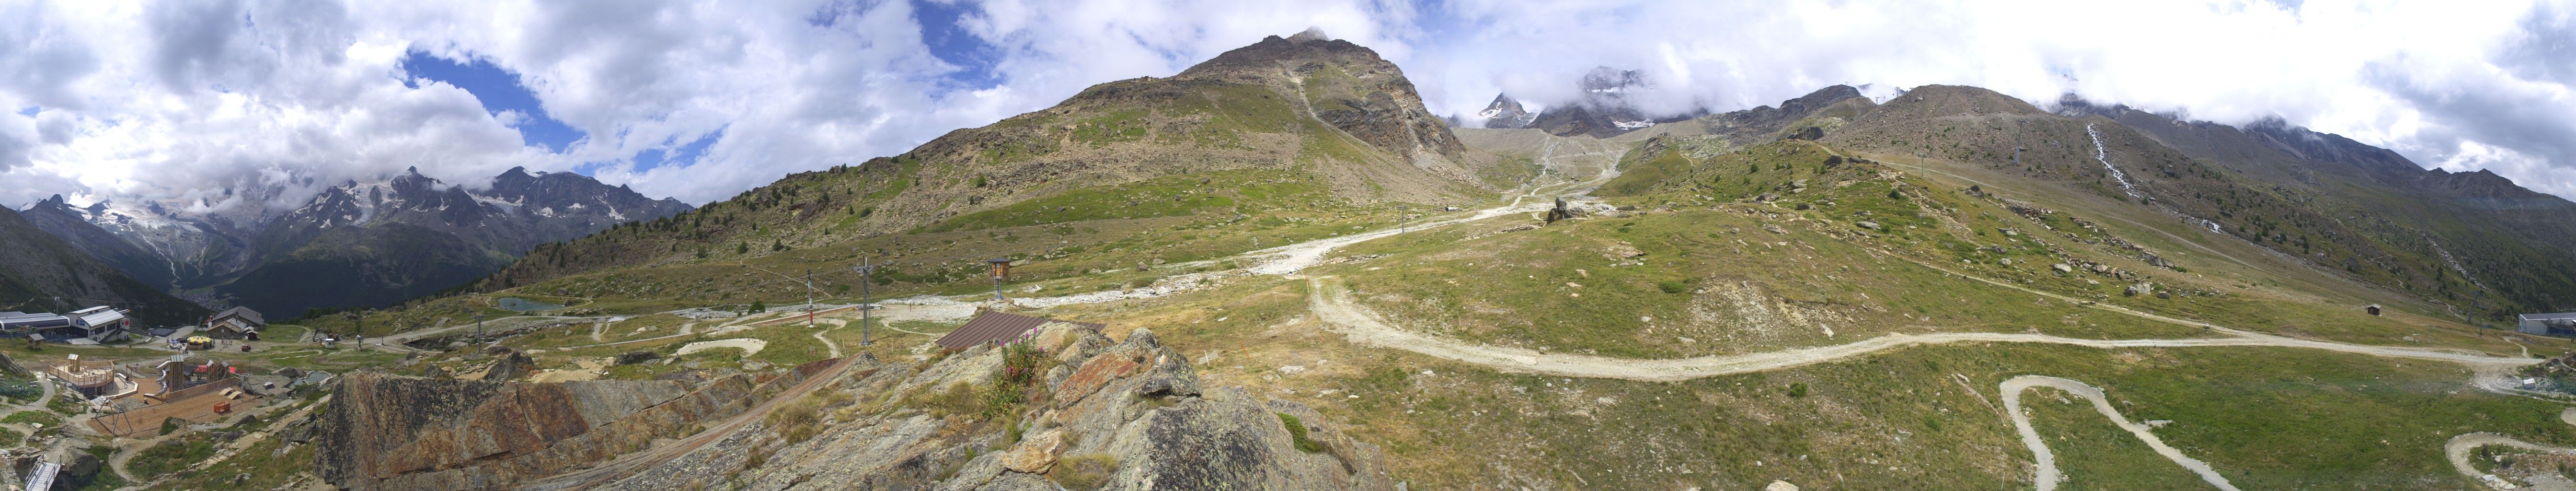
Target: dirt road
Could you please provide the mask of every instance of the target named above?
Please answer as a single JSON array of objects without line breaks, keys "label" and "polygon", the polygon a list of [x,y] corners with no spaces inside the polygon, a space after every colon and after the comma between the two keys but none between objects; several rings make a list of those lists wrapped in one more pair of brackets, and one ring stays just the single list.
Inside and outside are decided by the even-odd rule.
[{"label": "dirt road", "polygon": [[[2576,452],[2576,448],[2553,447],[2531,443],[2500,434],[2484,432],[2474,432],[2455,436],[2444,443],[2444,453],[2448,461],[2459,474],[2497,489],[2510,489],[2496,485],[2500,483],[2511,485],[2508,481],[2478,471],[2471,462],[2472,454],[2477,448],[2485,446],[2505,446],[2534,451],[2563,453]],[[2545,481],[2528,483],[2539,489],[2576,489],[2576,485],[2560,481]],[[2576,424],[2576,408],[2568,408],[2561,411],[2560,420],[2570,424]]]},{"label": "dirt road", "polygon": [[747,357],[758,353],[766,347],[767,341],[755,338],[734,338],[728,339],[694,342],[686,344],[673,353],[672,357],[682,356],[701,351],[718,348],[736,348],[744,350],[743,356]]},{"label": "dirt road", "polygon": [[2222,490],[2239,491],[2205,462],[2186,456],[2151,433],[2149,426],[2129,421],[2110,404],[2100,389],[2078,381],[2050,376],[2024,375],[2007,380],[2000,385],[2004,407],[2015,425],[2025,446],[2035,455],[2038,471],[2036,486],[2037,491],[2054,491],[2064,477],[2056,466],[2056,458],[2032,425],[2020,402],[2021,395],[2025,390],[2036,387],[2046,387],[2062,390],[2090,401],[2097,411],[2117,426],[2133,434],[2160,455],[2197,474],[2206,482]]},{"label": "dirt road", "polygon": [[1480,345],[1427,335],[1393,327],[1366,308],[1355,304],[1336,277],[1310,278],[1309,308],[1329,327],[1345,334],[1352,343],[1393,348],[1481,365],[1508,372],[1647,381],[1680,381],[1714,376],[1765,371],[1822,363],[1887,350],[1920,345],[1984,342],[2045,343],[2107,348],[2250,346],[2308,348],[2376,356],[2444,361],[2488,368],[2536,363],[2538,359],[2497,357],[2449,351],[2350,344],[2282,337],[2234,330],[2217,330],[2226,338],[2096,340],[2021,333],[1981,333],[1893,334],[1846,344],[1757,353],[1670,359],[1631,359],[1561,353],[1543,353],[1528,349]]},{"label": "dirt road", "polygon": [[1552,204],[1518,204],[1481,210],[1464,217],[1406,224],[1398,227],[1314,240],[1245,253],[1236,257],[1252,260],[1268,259],[1268,261],[1248,269],[1251,273],[1269,275],[1291,275],[1320,262],[1326,254],[1344,246],[1419,230],[1519,213],[1530,213],[1548,209]]}]

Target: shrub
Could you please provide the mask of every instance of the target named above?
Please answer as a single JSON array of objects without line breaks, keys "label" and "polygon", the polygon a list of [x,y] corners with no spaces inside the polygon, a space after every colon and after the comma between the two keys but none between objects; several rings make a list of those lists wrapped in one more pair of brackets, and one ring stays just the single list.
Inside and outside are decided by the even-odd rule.
[{"label": "shrub", "polygon": [[1053,359],[1029,342],[1016,342],[1002,346],[1003,367],[993,375],[991,391],[985,394],[982,416],[991,417],[1007,416],[1024,403],[1042,396],[1041,391],[1032,391],[1038,375],[1045,370]]},{"label": "shrub", "polygon": [[1118,459],[1102,452],[1068,457],[1059,460],[1052,471],[1048,475],[1049,479],[1071,490],[1080,491],[1089,491],[1097,489],[1106,484],[1119,465]]},{"label": "shrub", "polygon": [[1665,280],[1657,283],[1657,287],[1662,291],[1669,294],[1676,294],[1683,293],[1689,290],[1687,283],[1679,280]]},{"label": "shrub", "polygon": [[837,394],[839,391],[820,391],[790,401],[768,415],[764,420],[764,424],[770,427],[790,443],[800,442],[809,438],[819,431],[816,425],[821,407],[830,402],[828,394]]},{"label": "shrub", "polygon": [[145,449],[131,456],[128,463],[128,468],[139,476],[154,476],[172,473],[203,460],[213,455],[216,449],[212,441],[202,437],[169,440]]},{"label": "shrub", "polygon": [[933,417],[943,417],[953,414],[972,414],[982,410],[982,400],[976,388],[971,383],[960,382],[950,385],[946,390],[929,395],[923,403]]},{"label": "shrub", "polygon": [[54,414],[39,410],[25,410],[9,414],[4,418],[0,418],[0,423],[32,423],[41,424],[48,428],[62,425],[62,419]]},{"label": "shrub", "polygon": [[1325,450],[1321,444],[1310,440],[1308,430],[1297,417],[1283,413],[1275,413],[1292,436],[1295,448],[1301,451],[1311,453],[1321,452]]},{"label": "shrub", "polygon": [[1793,383],[1789,386],[1788,395],[1794,398],[1800,398],[1808,395],[1808,384],[1802,383]]},{"label": "shrub", "polygon": [[11,399],[18,399],[31,400],[41,396],[43,389],[32,380],[16,381],[0,382],[0,397],[5,397]]}]

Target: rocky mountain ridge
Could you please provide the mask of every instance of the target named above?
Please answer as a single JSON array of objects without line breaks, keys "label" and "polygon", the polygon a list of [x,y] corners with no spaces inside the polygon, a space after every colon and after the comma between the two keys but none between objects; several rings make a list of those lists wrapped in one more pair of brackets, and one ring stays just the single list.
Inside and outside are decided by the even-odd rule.
[{"label": "rocky mountain ridge", "polygon": [[1818,140],[1841,148],[1888,156],[1936,158],[2091,190],[2297,258],[2328,274],[2338,274],[2494,317],[2510,311],[2559,310],[2576,305],[2576,280],[2533,272],[2573,266],[2567,233],[2576,233],[2576,204],[2527,190],[2489,172],[2453,173],[2419,166],[2394,152],[2331,135],[2274,123],[2257,123],[2242,128],[2207,122],[2189,122],[2119,106],[2094,106],[2070,96],[2051,110],[1980,87],[1931,85],[1915,88],[1876,104],[1849,87],[1835,86],[1771,107],[1719,114],[1657,131],[1676,138],[1646,143],[1650,149],[1689,143],[1710,134],[1735,147],[1784,138]]},{"label": "rocky mountain ridge", "polygon": [[0,207],[0,310],[10,311],[63,313],[87,307],[104,305],[131,310],[138,322],[145,325],[171,325],[190,322],[210,313],[209,309],[169,295],[149,285],[129,277],[72,245],[49,234],[15,211]]},{"label": "rocky mountain ridge", "polygon": [[[412,170],[375,183],[351,181],[327,187],[303,204],[274,214],[179,210],[156,201],[132,205],[108,201],[75,208],[60,196],[38,202],[25,212],[37,226],[139,279],[173,290],[200,290],[209,303],[239,305],[290,316],[308,307],[383,304],[450,287],[490,272],[538,244],[574,239],[619,223],[666,217],[692,208],[675,200],[647,198],[622,186],[608,186],[576,173],[535,173],[515,168],[498,175],[481,191],[450,185]],[[264,207],[258,203],[235,203],[230,209]]]},{"label": "rocky mountain ridge", "polygon": [[1212,58],[1168,78],[1143,77],[1098,84],[1048,109],[1017,115],[984,127],[957,130],[901,154],[825,171],[797,173],[685,215],[538,251],[480,286],[493,290],[599,268],[758,255],[888,234],[1113,219],[1184,216],[1229,216],[1265,209],[1389,203],[1464,205],[1514,183],[1487,182],[1478,172],[1496,159],[1467,149],[1442,120],[1423,107],[1419,93],[1399,68],[1367,48],[1312,31],[1289,37],[1272,36]]},{"label": "rocky mountain ridge", "polygon": [[1605,139],[1660,124],[1680,122],[1710,115],[1705,109],[1695,109],[1675,114],[1650,114],[1630,100],[1632,95],[1656,88],[1640,70],[1621,70],[1601,65],[1587,72],[1575,82],[1581,94],[1576,100],[1551,105],[1535,115],[1529,115],[1509,94],[1498,94],[1495,101],[1477,115],[1486,118],[1486,128],[1537,128],[1559,136],[1585,135]]}]

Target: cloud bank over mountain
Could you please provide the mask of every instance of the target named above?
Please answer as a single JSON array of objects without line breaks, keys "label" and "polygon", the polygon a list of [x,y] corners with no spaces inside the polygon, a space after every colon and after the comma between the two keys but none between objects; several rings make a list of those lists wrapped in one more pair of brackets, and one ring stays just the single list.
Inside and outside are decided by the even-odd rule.
[{"label": "cloud bank over mountain", "polygon": [[[2151,2],[2071,5],[2058,2],[1765,2],[1732,6],[1691,2],[1319,2],[1290,5],[1237,2],[1036,1],[447,3],[216,0],[193,3],[0,2],[0,205],[17,206],[57,193],[97,199],[187,199],[211,206],[286,206],[330,183],[389,175],[412,167],[449,182],[476,183],[513,166],[584,173],[649,194],[703,203],[796,172],[894,154],[948,131],[1046,107],[1095,82],[1167,75],[1232,47],[1312,28],[1373,48],[1406,69],[1436,113],[1471,114],[1504,91],[1536,108],[1578,99],[1574,79],[1597,65],[1641,70],[1657,87],[1627,99],[1652,111],[1734,110],[1793,97],[1832,83],[1865,85],[1873,95],[1931,83],[1978,85],[2041,103],[2065,94],[2232,124],[2273,118],[2397,150],[2423,164],[2459,171],[2486,167],[2545,193],[2576,193],[2576,10],[2570,3]],[[270,189],[288,203],[225,204],[244,187]]]}]

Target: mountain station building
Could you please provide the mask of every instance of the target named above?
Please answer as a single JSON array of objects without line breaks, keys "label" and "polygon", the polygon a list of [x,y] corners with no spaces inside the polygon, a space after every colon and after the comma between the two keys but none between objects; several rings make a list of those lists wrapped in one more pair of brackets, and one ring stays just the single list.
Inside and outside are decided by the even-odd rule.
[{"label": "mountain station building", "polygon": [[0,337],[33,337],[39,340],[77,344],[99,344],[124,340],[133,328],[133,321],[127,311],[104,306],[80,309],[67,315],[40,313],[0,312]]},{"label": "mountain station building", "polygon": [[2522,314],[2517,316],[2517,332],[2528,334],[2555,336],[2576,336],[2576,312],[2564,313]]}]

